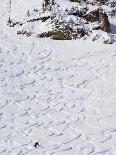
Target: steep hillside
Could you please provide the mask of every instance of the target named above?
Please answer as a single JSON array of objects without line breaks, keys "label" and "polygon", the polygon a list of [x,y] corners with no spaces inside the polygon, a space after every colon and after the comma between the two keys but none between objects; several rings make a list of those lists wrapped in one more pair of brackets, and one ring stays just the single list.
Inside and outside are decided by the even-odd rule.
[{"label": "steep hillside", "polygon": [[[88,1],[90,0],[86,1],[70,0],[72,1],[64,0],[65,1],[58,0],[50,1],[42,0],[40,1],[35,3],[35,8],[34,5],[24,7],[26,3],[22,4],[24,8],[20,15],[18,15],[18,8],[21,4],[18,5],[17,2],[12,2],[11,5],[10,18],[8,21],[8,25],[11,27],[16,27],[17,33],[19,35],[25,35],[28,37],[34,35],[37,37],[43,38],[48,37],[57,40],[68,40],[80,38],[84,38],[85,39],[90,38],[94,41],[98,40],[99,41],[110,44],[114,42],[116,37],[116,5],[115,1]],[[28,8],[28,10],[24,9]]]},{"label": "steep hillside", "polygon": [[[46,3],[42,0],[4,0],[0,2],[0,155],[116,155],[116,41],[116,25],[115,6],[111,6],[113,1],[107,1],[100,3],[97,1],[82,1],[56,0],[51,3]],[[106,26],[99,21],[105,17]]]}]

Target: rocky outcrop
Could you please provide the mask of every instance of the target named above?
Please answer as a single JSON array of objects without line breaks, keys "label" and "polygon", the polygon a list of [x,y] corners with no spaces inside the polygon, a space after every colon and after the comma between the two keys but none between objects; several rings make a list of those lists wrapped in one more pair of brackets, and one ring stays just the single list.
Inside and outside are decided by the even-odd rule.
[{"label": "rocky outcrop", "polygon": [[47,38],[45,37],[50,38],[54,40],[72,40],[73,39],[80,38],[84,37],[87,33],[86,31],[85,33],[85,30],[81,28],[76,29],[76,30],[71,29],[67,28],[69,29],[63,28],[58,28],[60,29],[55,29],[52,31],[46,32],[39,35],[37,36],[40,38]]},{"label": "rocky outcrop", "polygon": [[84,16],[85,19],[89,22],[94,22],[99,21],[99,10],[95,10],[90,12],[85,15]]},{"label": "rocky outcrop", "polygon": [[103,31],[108,32],[112,31],[111,30],[110,25],[107,14],[105,13],[99,12],[99,22],[101,27]]},{"label": "rocky outcrop", "polygon": [[101,12],[98,8],[97,10],[92,11],[85,15],[84,18],[89,22],[98,22],[102,30],[106,32],[110,32],[111,30],[110,25],[107,14],[105,12]]}]

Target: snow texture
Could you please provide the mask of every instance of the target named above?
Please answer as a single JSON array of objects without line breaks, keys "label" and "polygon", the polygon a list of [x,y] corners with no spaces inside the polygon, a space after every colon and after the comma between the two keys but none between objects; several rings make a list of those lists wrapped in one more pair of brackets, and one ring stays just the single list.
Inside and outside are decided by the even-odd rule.
[{"label": "snow texture", "polygon": [[[110,45],[106,45],[99,42],[92,42],[91,39],[83,40],[84,39],[69,41],[56,41],[48,39],[40,39],[33,37],[28,38],[23,36],[17,36],[15,29],[7,27],[7,23],[9,12],[9,2],[6,0],[0,0],[0,79],[0,155],[116,155],[116,43]],[[33,1],[29,0],[21,1],[23,0],[13,1],[12,14],[17,18],[22,18],[25,13],[30,9],[35,8],[40,5],[40,1],[34,0]],[[34,146],[36,142],[40,145]],[[61,0],[65,3],[66,0]]]}]

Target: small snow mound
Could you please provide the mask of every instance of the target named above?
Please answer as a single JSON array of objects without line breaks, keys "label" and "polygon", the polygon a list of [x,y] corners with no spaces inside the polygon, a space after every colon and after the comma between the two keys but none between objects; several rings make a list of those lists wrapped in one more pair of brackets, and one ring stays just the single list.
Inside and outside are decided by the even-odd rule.
[{"label": "small snow mound", "polygon": [[100,31],[99,33],[97,32],[92,35],[92,40],[95,41],[101,42],[105,44],[112,44],[114,41],[113,37],[108,33],[101,31],[103,32]]}]

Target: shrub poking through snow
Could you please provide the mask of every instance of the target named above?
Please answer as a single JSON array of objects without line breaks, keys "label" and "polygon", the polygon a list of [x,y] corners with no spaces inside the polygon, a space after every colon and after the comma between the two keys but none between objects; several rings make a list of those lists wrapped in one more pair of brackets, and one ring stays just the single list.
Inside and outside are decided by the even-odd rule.
[{"label": "shrub poking through snow", "polygon": [[70,40],[83,37],[87,34],[86,33],[83,29],[79,28],[75,30],[68,29],[64,28],[59,28],[61,29],[56,29],[52,31],[46,32],[39,35],[38,36],[38,37],[43,38],[48,37],[54,40]]},{"label": "shrub poking through snow", "polygon": [[17,32],[18,35],[23,35],[28,37],[32,35],[32,34],[38,37],[43,38],[49,38],[57,40],[70,40],[84,37],[85,35],[88,36],[92,36],[92,32],[93,33],[97,31],[101,33],[103,32],[110,33],[111,31],[111,24],[110,24],[108,16],[113,16],[112,12],[115,12],[115,3],[111,3],[113,7],[110,6],[110,12],[107,11],[103,9],[102,5],[107,5],[107,7],[109,7],[109,1],[95,0],[69,0],[71,1],[67,3],[71,4],[64,9],[61,6],[61,4],[56,4],[58,3],[54,0],[43,0],[43,6],[40,10],[36,8],[36,9],[32,10],[28,10],[23,21],[18,22],[14,22],[11,18],[7,24],[11,27],[16,27],[14,26],[20,27],[18,31]]}]

